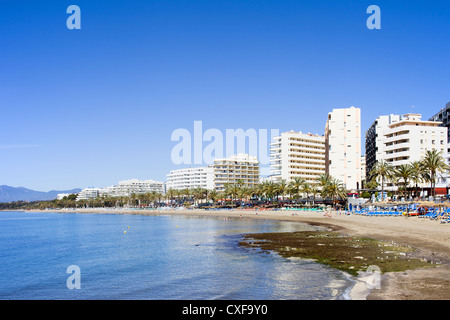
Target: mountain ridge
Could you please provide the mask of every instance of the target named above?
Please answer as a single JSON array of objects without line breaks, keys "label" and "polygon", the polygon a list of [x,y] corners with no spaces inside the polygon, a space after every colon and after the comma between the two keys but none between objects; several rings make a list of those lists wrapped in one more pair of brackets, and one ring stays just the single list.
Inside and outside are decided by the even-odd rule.
[{"label": "mountain ridge", "polygon": [[0,185],[0,202],[26,201],[52,200],[56,199],[58,193],[77,193],[81,191],[80,187],[69,190],[51,190],[47,192],[43,191],[38,191],[30,189],[23,187],[14,187],[6,185]]}]

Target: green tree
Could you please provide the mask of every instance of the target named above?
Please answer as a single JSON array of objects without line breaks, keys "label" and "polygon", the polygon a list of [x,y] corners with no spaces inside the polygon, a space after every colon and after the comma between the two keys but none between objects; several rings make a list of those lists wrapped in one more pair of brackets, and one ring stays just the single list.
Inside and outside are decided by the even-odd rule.
[{"label": "green tree", "polygon": [[385,182],[392,178],[394,170],[392,166],[387,162],[384,160],[380,160],[382,161],[377,161],[377,162],[370,172],[370,176],[374,178],[374,179],[381,180],[382,201],[383,199],[384,201],[384,186]]},{"label": "green tree", "polygon": [[441,174],[449,170],[448,166],[445,162],[445,160],[441,153],[434,149],[426,151],[425,157],[422,161],[422,166],[425,172],[429,173],[429,180],[431,184],[431,195],[435,197],[435,190],[436,178],[437,174],[441,173]]},{"label": "green tree", "polygon": [[408,180],[412,178],[413,174],[413,170],[411,166],[408,164],[404,164],[395,168],[393,174],[397,177],[400,182],[401,179],[403,186],[404,197],[405,196],[406,196],[409,182]]},{"label": "green tree", "polygon": [[290,193],[294,195],[295,198],[298,198],[302,187],[305,182],[306,181],[302,178],[298,177],[294,177],[289,183],[289,185]]},{"label": "green tree", "polygon": [[331,197],[333,205],[337,203],[337,199],[345,199],[347,196],[347,191],[344,186],[344,184],[340,180],[333,178],[332,177],[325,187],[325,194],[327,197]]},{"label": "green tree", "polygon": [[276,191],[277,195],[281,195],[283,198],[284,200],[284,197],[288,191],[288,184],[285,179],[283,179],[279,181],[276,186]]}]

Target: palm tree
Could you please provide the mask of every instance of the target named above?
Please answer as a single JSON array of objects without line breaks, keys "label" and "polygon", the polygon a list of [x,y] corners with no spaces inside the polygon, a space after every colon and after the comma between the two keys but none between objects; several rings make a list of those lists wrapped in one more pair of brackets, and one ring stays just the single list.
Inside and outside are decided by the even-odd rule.
[{"label": "palm tree", "polygon": [[316,184],[312,184],[314,185],[311,185],[311,187],[310,191],[313,196],[313,205],[315,204],[316,196],[316,195],[320,193],[320,191],[317,185]]},{"label": "palm tree", "polygon": [[281,179],[277,184],[276,189],[277,194],[281,195],[283,198],[284,201],[284,195],[287,193],[288,189],[288,185],[285,179]]},{"label": "palm tree", "polygon": [[302,178],[298,177],[294,177],[289,183],[290,192],[293,193],[296,198],[298,198],[299,194],[303,184],[305,183],[305,180]]},{"label": "palm tree", "polygon": [[413,177],[413,171],[412,167],[408,164],[403,164],[394,169],[394,175],[403,181],[403,186],[404,196],[406,195],[407,191],[408,184],[408,180]]},{"label": "palm tree", "polygon": [[336,203],[338,198],[345,199],[347,196],[347,191],[342,181],[339,180],[334,178],[331,178],[331,179],[325,188],[325,193],[326,195],[331,197],[333,205]]},{"label": "palm tree", "polygon": [[306,193],[306,198],[308,204],[309,202],[309,193],[311,193],[311,185],[307,182],[305,182],[302,186],[301,191],[302,193]]},{"label": "palm tree", "polygon": [[435,193],[436,175],[439,173],[443,173],[449,170],[449,166],[446,164],[441,152],[439,152],[435,149],[430,150],[432,151],[428,150],[427,149],[425,157],[422,161],[422,165],[424,170],[429,174],[429,180],[431,184],[431,195],[435,197]]},{"label": "palm tree", "polygon": [[323,188],[331,182],[332,178],[328,173],[323,173],[325,174],[321,174],[316,180],[319,186],[319,187]]},{"label": "palm tree", "polygon": [[370,176],[376,179],[381,179],[382,199],[383,201],[384,197],[384,185],[385,181],[390,179],[392,178],[394,169],[393,168],[389,163],[384,160],[380,160],[382,161],[377,161],[377,162],[370,172]]},{"label": "palm tree", "polygon": [[226,195],[230,196],[232,203],[234,200],[238,195],[240,188],[238,184],[236,183],[226,183],[224,184],[225,190],[225,195]]},{"label": "palm tree", "polygon": [[187,188],[186,188],[182,190],[183,202],[189,201],[191,197],[192,193],[191,189]]},{"label": "palm tree", "polygon": [[209,191],[208,197],[213,203],[214,205],[215,200],[218,199],[219,195],[217,191],[217,190],[214,189]]},{"label": "palm tree", "polygon": [[168,200],[170,205],[171,205],[176,192],[175,191],[173,188],[169,188],[166,192],[167,201]]},{"label": "palm tree", "polygon": [[411,170],[412,172],[411,176],[411,180],[414,184],[415,194],[415,196],[417,196],[419,187],[419,184],[424,180],[426,176],[426,172],[424,170],[422,163],[419,161],[414,161],[410,163]]},{"label": "palm tree", "polygon": [[262,185],[262,189],[264,196],[265,194],[266,199],[268,199],[272,200],[276,192],[276,184],[272,181],[265,181]]},{"label": "palm tree", "polygon": [[198,204],[200,203],[202,199],[206,198],[206,189],[199,187],[192,189],[192,193],[194,200],[194,205],[196,201],[197,203]]}]

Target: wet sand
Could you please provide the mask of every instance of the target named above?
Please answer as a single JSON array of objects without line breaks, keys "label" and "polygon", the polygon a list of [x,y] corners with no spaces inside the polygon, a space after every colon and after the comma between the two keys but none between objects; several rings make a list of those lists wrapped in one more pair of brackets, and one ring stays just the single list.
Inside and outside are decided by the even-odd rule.
[{"label": "wet sand", "polygon": [[150,215],[161,214],[176,214],[206,216],[214,216],[226,218],[255,219],[264,219],[299,222],[322,226],[343,234],[367,237],[379,240],[390,241],[416,249],[415,256],[436,263],[437,267],[385,273],[382,276],[380,289],[374,289],[369,292],[365,290],[366,285],[358,282],[351,294],[352,299],[412,300],[434,300],[439,299],[450,300],[450,224],[442,224],[438,221],[415,217],[372,217],[332,213],[330,217],[321,212],[287,211],[225,210],[130,210],[78,209],[80,210],[58,210],[57,212],[97,213],[134,214]]}]

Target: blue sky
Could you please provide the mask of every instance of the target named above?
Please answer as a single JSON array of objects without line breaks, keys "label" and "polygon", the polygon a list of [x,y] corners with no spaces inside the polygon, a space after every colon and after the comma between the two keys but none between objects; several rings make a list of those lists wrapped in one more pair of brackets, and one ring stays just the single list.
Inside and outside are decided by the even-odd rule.
[{"label": "blue sky", "polygon": [[[171,162],[171,150],[177,144],[169,139],[176,128],[193,129],[194,120],[202,120],[204,129],[265,129],[294,130],[323,134],[327,113],[333,109],[354,106],[362,109],[362,135],[379,114],[417,112],[428,118],[450,101],[450,19],[450,2],[446,0],[420,1],[317,1],[233,0],[95,1],[4,1],[0,1],[0,183],[46,191],[92,186],[103,187],[128,178],[164,180],[169,170],[180,168]],[[368,30],[366,8],[373,3],[381,8],[381,30]],[[68,30],[66,9],[73,3],[81,8],[81,30]]]}]

